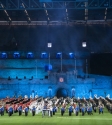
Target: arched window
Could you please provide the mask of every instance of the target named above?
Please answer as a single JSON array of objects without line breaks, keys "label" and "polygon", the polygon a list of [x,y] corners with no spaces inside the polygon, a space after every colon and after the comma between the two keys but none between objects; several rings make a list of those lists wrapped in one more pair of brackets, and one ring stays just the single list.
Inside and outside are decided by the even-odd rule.
[{"label": "arched window", "polygon": [[71,97],[75,97],[75,89],[74,86],[71,90]]}]

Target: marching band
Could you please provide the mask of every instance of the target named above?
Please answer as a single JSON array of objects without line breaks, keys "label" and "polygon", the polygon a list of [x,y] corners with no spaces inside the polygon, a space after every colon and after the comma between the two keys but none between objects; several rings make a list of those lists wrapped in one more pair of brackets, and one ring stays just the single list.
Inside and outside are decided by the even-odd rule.
[{"label": "marching band", "polygon": [[[104,112],[104,107],[106,107],[108,111],[112,114],[112,106],[111,102],[107,101],[109,100],[103,99],[90,99],[88,100],[84,99],[78,100],[80,99],[63,98],[63,97],[59,99],[55,98],[57,99],[48,99],[44,100],[42,99],[39,103],[38,101],[29,106],[27,106],[27,105],[23,107],[22,105],[16,105],[16,109],[11,103],[10,105],[7,110],[6,110],[9,116],[9,117],[13,115],[14,112],[18,112],[20,117],[21,116],[23,112],[25,116],[28,116],[29,110],[32,114],[33,117],[34,115],[39,113],[38,111],[42,112],[42,117],[46,116],[46,114],[51,117],[56,114],[57,111],[60,110],[60,115],[62,116],[66,113],[64,112],[68,113],[69,116],[72,116],[72,114],[75,114],[77,117],[79,114],[83,116],[86,114],[91,115],[93,115],[93,111],[95,113],[98,111],[99,114],[103,114]],[[4,114],[5,109],[4,106],[0,106],[0,115],[3,116]]]}]

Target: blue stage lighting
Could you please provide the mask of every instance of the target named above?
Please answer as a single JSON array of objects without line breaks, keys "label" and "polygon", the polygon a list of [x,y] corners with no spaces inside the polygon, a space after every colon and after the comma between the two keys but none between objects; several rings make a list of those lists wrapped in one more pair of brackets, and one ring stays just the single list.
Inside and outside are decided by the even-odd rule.
[{"label": "blue stage lighting", "polygon": [[41,53],[41,58],[45,59],[48,58],[48,54],[46,52],[42,52],[44,53]]},{"label": "blue stage lighting", "polygon": [[7,53],[3,52],[1,56],[1,58],[5,59],[6,57],[7,59]]},{"label": "blue stage lighting", "polygon": [[34,56],[32,52],[28,52],[27,54],[27,58],[33,58]]},{"label": "blue stage lighting", "polygon": [[74,57],[74,53],[69,53],[69,56],[72,60]]},{"label": "blue stage lighting", "polygon": [[61,58],[62,54],[61,52],[60,52],[56,54],[56,58],[59,58],[57,59]]},{"label": "blue stage lighting", "polygon": [[15,52],[13,55],[14,58],[20,58],[20,56],[19,52]]}]

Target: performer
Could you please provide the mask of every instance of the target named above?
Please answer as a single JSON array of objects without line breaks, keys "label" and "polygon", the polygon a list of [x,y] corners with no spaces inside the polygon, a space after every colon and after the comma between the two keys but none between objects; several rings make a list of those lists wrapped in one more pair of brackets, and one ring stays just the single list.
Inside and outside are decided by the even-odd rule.
[{"label": "performer", "polygon": [[79,102],[79,109],[81,113],[82,109],[81,111],[82,105],[82,104],[83,103]]},{"label": "performer", "polygon": [[100,105],[99,108],[99,114],[101,114],[102,113],[103,115],[103,105]]},{"label": "performer", "polygon": [[93,109],[96,114],[96,103],[93,104]]},{"label": "performer", "polygon": [[73,109],[72,105],[70,105],[69,110],[69,116],[71,116],[73,111]]},{"label": "performer", "polygon": [[36,110],[35,106],[33,106],[32,111],[32,116],[35,116],[35,112]]},{"label": "performer", "polygon": [[75,109],[76,111],[76,116],[78,116],[79,110],[79,106],[77,105]]},{"label": "performer", "polygon": [[85,114],[87,112],[88,108],[87,102],[85,105]]},{"label": "performer", "polygon": [[19,110],[17,110],[18,104],[17,104],[15,105],[14,106],[14,111],[15,113]]},{"label": "performer", "polygon": [[82,115],[83,117],[85,113],[85,109],[83,105],[81,109]]},{"label": "performer", "polygon": [[92,115],[91,114],[93,115],[92,111],[92,109],[93,111],[92,106],[88,106],[88,115]]},{"label": "performer", "polygon": [[53,115],[55,115],[56,109],[55,105],[54,107],[53,105]]},{"label": "performer", "polygon": [[4,107],[2,105],[1,110],[1,116],[5,115],[4,114]]},{"label": "performer", "polygon": [[110,112],[112,115],[112,104],[110,104]]},{"label": "performer", "polygon": [[75,115],[76,113],[76,109],[75,111],[76,105],[76,103],[73,103],[73,111]]},{"label": "performer", "polygon": [[22,114],[22,108],[21,104],[18,108],[19,116],[23,115]]},{"label": "performer", "polygon": [[0,108],[0,116],[1,114],[1,106]]},{"label": "performer", "polygon": [[102,105],[98,105],[99,113],[100,115],[100,106]]},{"label": "performer", "polygon": [[61,108],[61,113],[62,117],[65,111],[65,109],[63,105]]},{"label": "performer", "polygon": [[45,112],[47,111],[44,110],[47,110],[47,104],[44,104],[43,111],[42,112],[42,116],[45,116]]},{"label": "performer", "polygon": [[50,116],[52,117],[53,112],[53,108],[51,104],[50,109]]},{"label": "performer", "polygon": [[13,109],[11,105],[10,106],[8,109],[9,118],[11,115],[12,117],[13,112]]},{"label": "performer", "polygon": [[28,116],[28,107],[26,106],[24,110],[25,110],[25,116]]},{"label": "performer", "polygon": [[90,114],[89,105],[87,107],[87,114],[89,115]]}]

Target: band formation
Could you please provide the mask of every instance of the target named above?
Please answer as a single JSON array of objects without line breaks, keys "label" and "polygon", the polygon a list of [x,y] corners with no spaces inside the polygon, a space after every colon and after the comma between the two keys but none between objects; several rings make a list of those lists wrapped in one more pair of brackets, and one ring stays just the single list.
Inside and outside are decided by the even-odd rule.
[{"label": "band formation", "polygon": [[97,98],[91,99],[93,98],[87,99],[83,98],[85,99],[68,98],[70,97],[64,98],[62,97],[58,99],[57,97],[52,98],[47,98],[43,99],[41,96],[40,98],[34,99],[26,99],[28,98],[22,99],[8,98],[1,100],[0,111],[0,115],[3,116],[4,116],[4,112],[8,113],[8,115],[9,117],[15,115],[13,114],[18,113],[19,116],[23,115],[28,116],[29,113],[32,113],[32,116],[36,116],[34,115],[37,114],[41,113],[43,118],[45,116],[51,117],[57,113],[58,112],[60,112],[61,117],[62,116],[66,113],[64,112],[68,113],[68,116],[75,115],[75,116],[82,115],[82,116],[87,115],[93,115],[95,113],[103,114],[104,113],[104,109],[107,108],[108,112],[110,112],[112,115],[112,103],[110,99],[108,98],[102,98],[104,97]]}]

